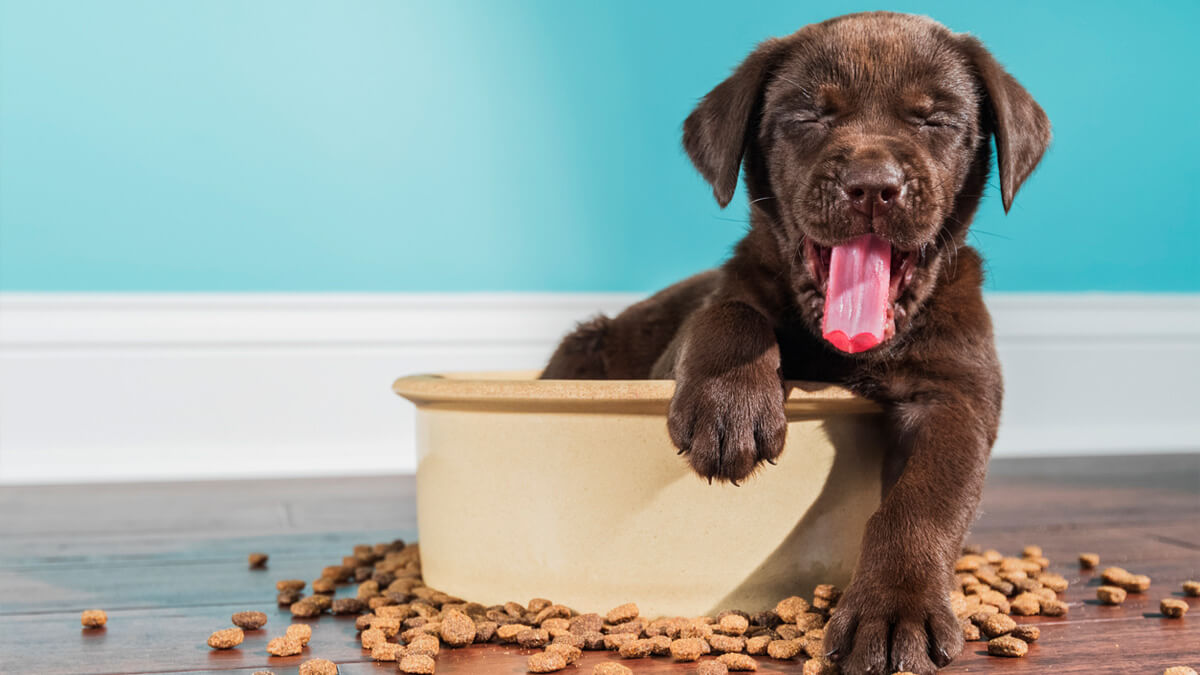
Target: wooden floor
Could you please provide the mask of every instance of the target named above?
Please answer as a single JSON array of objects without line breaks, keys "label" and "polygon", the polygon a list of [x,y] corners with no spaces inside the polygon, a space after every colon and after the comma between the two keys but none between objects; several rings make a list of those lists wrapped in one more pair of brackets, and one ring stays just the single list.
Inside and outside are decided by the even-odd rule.
[{"label": "wooden floor", "polygon": [[[0,673],[53,673],[244,672],[268,669],[279,675],[294,673],[305,658],[329,658],[346,674],[395,672],[370,660],[357,645],[352,620],[327,616],[317,620],[312,641],[304,657],[268,658],[263,647],[291,618],[274,606],[274,580],[286,578],[314,579],[323,565],[336,562],[355,544],[416,537],[414,492],[411,477],[345,479],[0,488]],[[972,643],[946,673],[1160,673],[1168,665],[1200,666],[1200,601],[1191,598],[1192,614],[1181,620],[1167,620],[1157,612],[1161,597],[1182,597],[1179,584],[1186,579],[1200,579],[1200,455],[1187,456],[994,462],[980,517],[970,541],[1016,554],[1024,544],[1038,543],[1072,584],[1065,597],[1072,607],[1067,619],[1035,619],[1043,635],[1024,659],[1002,660],[984,655],[981,643]],[[1079,570],[1074,557],[1082,550],[1098,552],[1104,564],[1117,564],[1154,578],[1149,593],[1134,596],[1122,607],[1100,607],[1095,601],[1096,576]],[[488,646],[442,653],[438,673],[523,673],[523,650]],[[228,626],[233,611],[265,610],[271,619],[264,630],[250,632],[240,649],[214,653],[203,644],[211,631]],[[690,673],[695,667],[660,660],[627,662],[637,672]],[[99,607],[108,611],[109,627],[99,631],[80,630],[79,611]],[[268,571],[248,571],[245,554],[259,549],[272,555]],[[798,673],[801,666],[762,659],[760,671]],[[564,672],[586,673],[608,654],[589,652],[581,665]]]}]

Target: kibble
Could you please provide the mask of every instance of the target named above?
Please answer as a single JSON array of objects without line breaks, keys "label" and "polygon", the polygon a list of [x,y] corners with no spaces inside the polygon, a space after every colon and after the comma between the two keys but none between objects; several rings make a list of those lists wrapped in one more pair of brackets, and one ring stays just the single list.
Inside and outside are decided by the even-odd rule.
[{"label": "kibble", "polygon": [[1144,592],[1151,586],[1151,578],[1145,575],[1133,574],[1129,578],[1123,586],[1126,591],[1138,593]]},{"label": "kibble", "polygon": [[527,670],[532,673],[546,673],[555,672],[566,668],[567,664],[566,660],[562,654],[554,652],[541,652],[529,656],[527,662]]},{"label": "kibble", "polygon": [[749,622],[746,618],[736,614],[727,614],[719,620],[718,624],[722,631],[728,635],[737,636],[744,634],[749,627]]},{"label": "kibble", "polygon": [[404,655],[405,651],[404,646],[393,643],[387,642],[375,646],[371,651],[371,658],[376,661],[387,662],[395,662]]},{"label": "kibble", "polygon": [[259,629],[267,623],[268,619],[266,613],[255,611],[244,611],[233,614],[231,618],[233,624],[245,630],[255,630]]},{"label": "kibble", "polygon": [[550,638],[548,631],[541,629],[531,629],[527,628],[516,635],[516,640],[517,644],[524,648],[539,648],[544,646],[549,642]]},{"label": "kibble", "polygon": [[636,637],[627,641],[620,645],[618,649],[619,655],[623,658],[631,659],[644,658],[651,656],[654,650],[655,646],[653,641],[649,639],[638,639]]},{"label": "kibble", "polygon": [[268,554],[259,552],[258,552],[248,554],[248,563],[250,568],[255,569],[265,568],[269,558]]},{"label": "kibble", "polygon": [[281,580],[276,582],[276,589],[281,592],[286,591],[301,591],[305,588],[306,584],[303,580],[295,579],[289,579],[287,580]]},{"label": "kibble", "polygon": [[699,638],[682,638],[672,642],[670,648],[671,655],[674,660],[680,662],[688,662],[695,661],[705,654],[708,646],[706,642]]},{"label": "kibble", "polygon": [[272,656],[291,656],[301,653],[303,646],[300,640],[293,637],[288,636],[286,637],[277,637],[268,641],[266,648],[267,653]]},{"label": "kibble", "polygon": [[1163,598],[1160,603],[1160,612],[1170,618],[1181,618],[1187,613],[1189,606],[1186,602],[1177,598]]},{"label": "kibble", "polygon": [[81,613],[81,626],[88,628],[101,628],[105,626],[107,622],[107,615],[105,611],[97,609],[85,610]]},{"label": "kibble", "polygon": [[333,600],[330,609],[333,614],[338,615],[363,614],[368,609],[367,604],[358,598],[345,597]]},{"label": "kibble", "polygon": [[559,643],[552,643],[545,648],[545,652],[552,652],[561,654],[568,665],[575,663],[582,656],[582,652],[580,648],[571,645]]},{"label": "kibble", "polygon": [[296,640],[302,645],[307,645],[311,638],[312,632],[311,626],[304,624],[291,624],[286,628],[285,633],[286,637]]},{"label": "kibble", "polygon": [[1100,561],[1099,555],[1095,553],[1080,553],[1078,558],[1080,567],[1084,569],[1094,569],[1099,565]]},{"label": "kibble", "polygon": [[1027,643],[1015,637],[1006,634],[1005,636],[997,637],[989,641],[987,648],[988,654],[995,656],[1008,657],[1022,657],[1027,653],[1028,649]]},{"label": "kibble", "polygon": [[714,651],[723,653],[736,652],[742,652],[745,646],[745,639],[741,637],[715,634],[706,639]]},{"label": "kibble", "polygon": [[723,663],[717,660],[701,662],[696,671],[696,675],[726,675],[729,671],[728,667]]},{"label": "kibble", "polygon": [[1187,666],[1173,666],[1164,670],[1163,675],[1197,675],[1197,671]]},{"label": "kibble", "polygon": [[775,612],[784,623],[794,623],[799,615],[806,613],[810,607],[808,602],[802,598],[797,596],[793,596],[780,601],[774,609]]},{"label": "kibble", "polygon": [[747,639],[746,646],[746,652],[751,655],[761,655],[767,653],[768,646],[772,639],[771,635],[761,635]]},{"label": "kibble", "polygon": [[633,671],[629,668],[616,662],[607,661],[596,664],[593,668],[592,675],[633,675]]},{"label": "kibble", "polygon": [[980,630],[989,638],[995,638],[1010,633],[1017,625],[1015,621],[1009,616],[1004,614],[997,613],[988,616],[979,624]]},{"label": "kibble", "polygon": [[432,675],[435,671],[435,662],[433,658],[422,654],[410,654],[403,656],[399,663],[398,668],[400,672],[409,675]]},{"label": "kibble", "polygon": [[775,640],[768,643],[766,651],[771,658],[785,660],[793,659],[800,655],[804,647],[804,640],[799,638],[787,640]]},{"label": "kibble", "polygon": [[839,671],[838,667],[824,658],[816,658],[814,657],[805,662],[802,671],[802,675],[837,675]]},{"label": "kibble", "polygon": [[1103,585],[1097,588],[1097,596],[1101,603],[1108,605],[1119,605],[1125,601],[1126,597],[1126,592],[1124,588],[1117,586]]},{"label": "kibble", "polygon": [[744,672],[757,671],[757,661],[748,655],[737,653],[725,653],[715,659],[722,663],[727,667],[729,671]]},{"label": "kibble", "polygon": [[1200,582],[1191,580],[1183,582],[1182,587],[1184,594],[1191,597],[1200,597]]},{"label": "kibble", "polygon": [[415,638],[407,643],[407,654],[422,655],[431,657],[436,657],[440,651],[440,641],[436,637],[429,635],[423,635]]},{"label": "kibble", "polygon": [[609,610],[604,617],[609,624],[619,624],[633,619],[639,616],[639,607],[634,603],[627,603]]},{"label": "kibble", "polygon": [[299,675],[338,675],[338,668],[336,664],[326,659],[314,659],[302,663],[299,668]]},{"label": "kibble", "polygon": [[1011,632],[1010,635],[1027,643],[1036,642],[1040,637],[1040,628],[1034,625],[1026,624],[1016,626]]},{"label": "kibble", "polygon": [[1069,606],[1065,602],[1058,600],[1047,600],[1043,599],[1041,603],[1041,613],[1043,616],[1056,617],[1065,616],[1069,610]]},{"label": "kibble", "polygon": [[211,634],[207,641],[209,647],[220,650],[230,649],[239,645],[244,641],[244,634],[241,628],[229,628],[227,629],[219,630]]},{"label": "kibble", "polygon": [[[476,634],[475,623],[464,613],[457,610],[449,610],[443,617],[440,628],[440,634],[443,642],[452,647],[460,647],[470,644],[474,639]],[[548,633],[545,641],[549,640]]]}]

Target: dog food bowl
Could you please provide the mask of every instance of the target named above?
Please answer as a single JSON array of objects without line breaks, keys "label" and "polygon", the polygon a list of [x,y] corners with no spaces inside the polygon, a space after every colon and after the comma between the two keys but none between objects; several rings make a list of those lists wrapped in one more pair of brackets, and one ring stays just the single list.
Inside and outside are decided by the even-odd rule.
[{"label": "dog food bowl", "polygon": [[708,482],[695,474],[669,441],[665,420],[675,382],[536,380],[536,372],[414,375],[396,380],[393,391],[416,404],[418,525],[424,579],[432,588],[487,605],[545,597],[583,612],[603,612],[623,602],[637,602],[644,616],[696,616],[734,607],[752,612],[771,607],[784,596],[810,593],[817,583],[846,584],[854,567],[866,521],[879,504],[883,440],[879,407],[834,386],[794,383],[787,398],[788,440],[776,467],[768,465],[738,487]]}]

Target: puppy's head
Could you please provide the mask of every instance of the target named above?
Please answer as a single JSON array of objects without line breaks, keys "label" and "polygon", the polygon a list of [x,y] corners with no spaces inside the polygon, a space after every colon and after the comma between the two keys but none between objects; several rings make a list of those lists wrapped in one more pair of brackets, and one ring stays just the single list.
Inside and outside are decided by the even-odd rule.
[{"label": "puppy's head", "polygon": [[[1041,108],[972,36],[955,34],[928,18],[890,13],[849,15],[806,27],[789,37],[764,41],[731,76],[706,95],[684,124],[684,147],[723,207],[731,201],[744,162],[751,205],[774,234],[806,324],[845,352],[865,351],[905,330],[932,291],[940,267],[962,242],[989,172],[991,137],[995,139],[1002,197],[1007,212],[1019,187],[1037,165],[1049,142],[1050,124]],[[855,292],[880,301],[881,336],[864,344],[831,340],[826,299],[836,291],[841,312],[856,313],[844,303]],[[858,284],[855,274],[869,275],[871,264],[888,272]],[[848,296],[843,287],[858,285]]]}]

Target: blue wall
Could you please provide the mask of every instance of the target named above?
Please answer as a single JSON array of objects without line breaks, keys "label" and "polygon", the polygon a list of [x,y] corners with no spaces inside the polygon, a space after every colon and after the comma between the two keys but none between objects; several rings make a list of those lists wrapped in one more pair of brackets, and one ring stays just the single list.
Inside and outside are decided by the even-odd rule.
[{"label": "blue wall", "polygon": [[[0,290],[209,291],[648,290],[720,261],[745,227],[744,199],[721,212],[679,148],[679,126],[692,105],[760,40],[839,13],[879,7],[855,2],[696,3],[689,0],[402,2],[0,0]],[[972,2],[929,0],[896,2],[890,9],[923,13],[982,38],[1044,105],[1056,127],[1056,142],[1006,218],[994,193],[985,201],[972,238],[988,255],[993,290],[1200,291],[1200,210],[1196,203],[1200,133],[1195,27],[1200,24],[1200,2]]]}]

